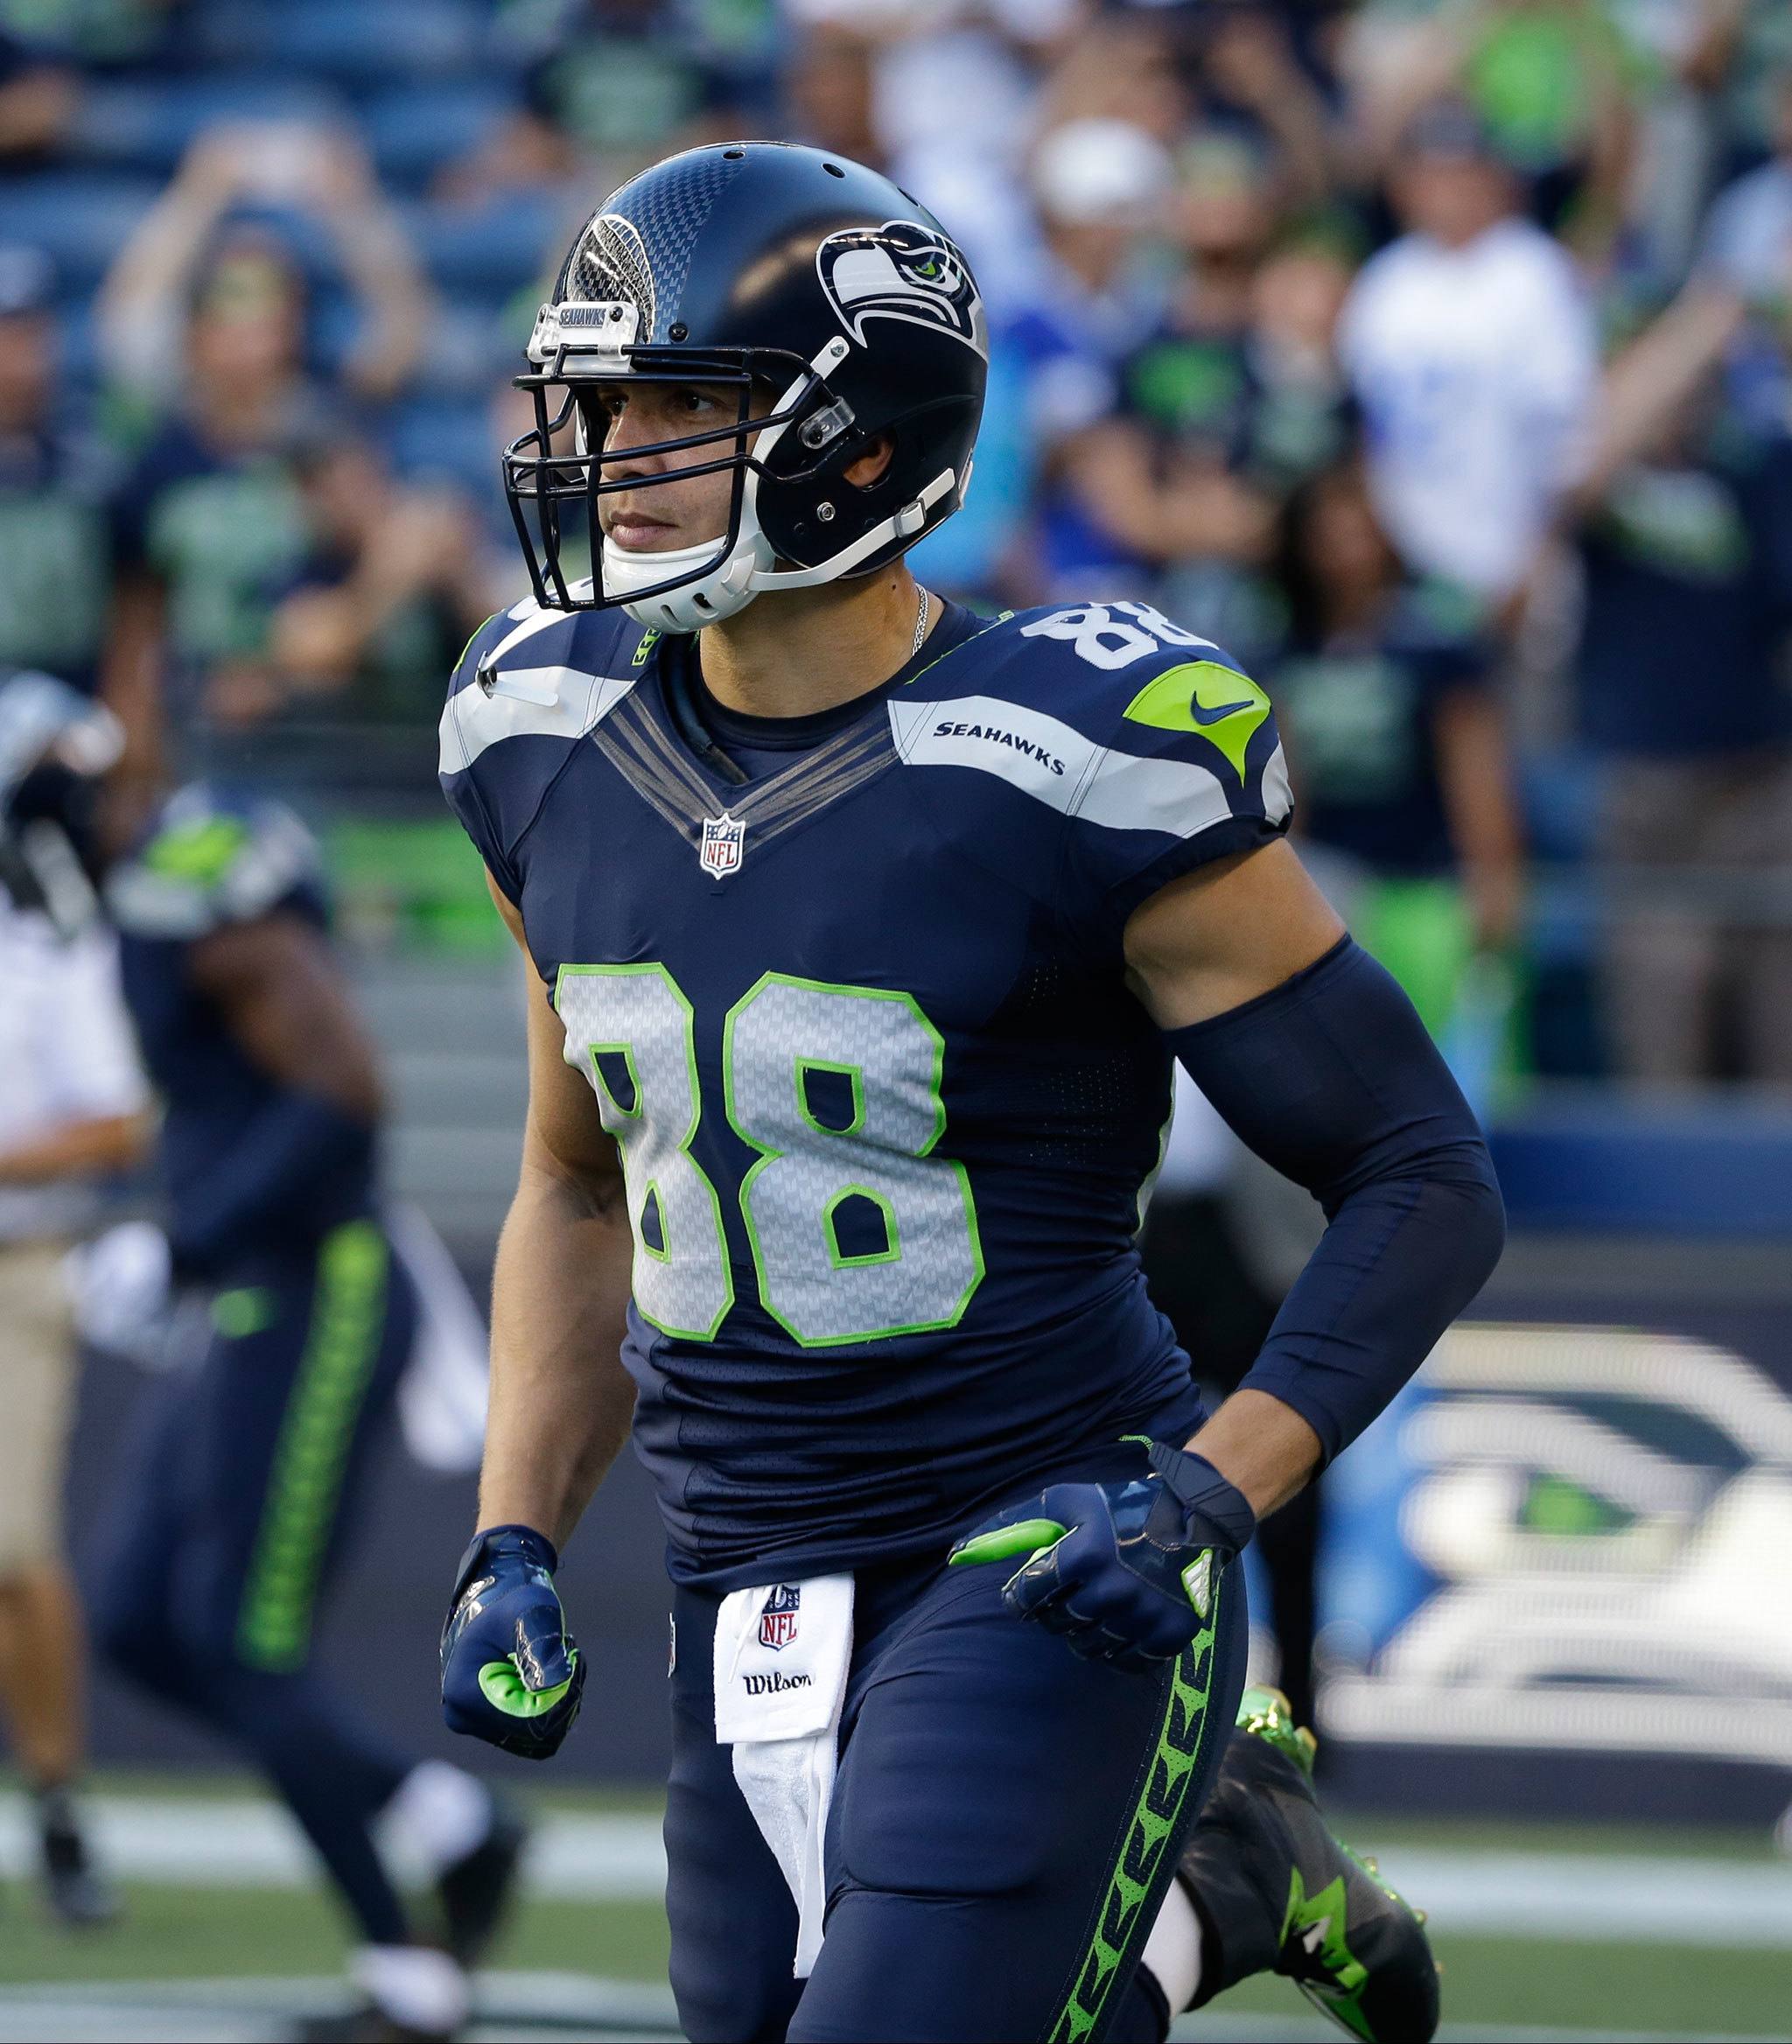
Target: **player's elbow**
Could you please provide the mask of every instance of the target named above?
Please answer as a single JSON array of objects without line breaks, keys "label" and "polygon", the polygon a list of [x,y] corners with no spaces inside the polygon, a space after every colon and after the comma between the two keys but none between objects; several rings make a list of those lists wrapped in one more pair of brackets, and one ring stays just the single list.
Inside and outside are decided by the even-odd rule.
[{"label": "player's elbow", "polygon": [[1507,1238],[1507,1217],[1502,1195],[1488,1147],[1478,1133],[1451,1143],[1427,1157],[1420,1172],[1441,1225],[1435,1230],[1436,1240],[1451,1244],[1466,1302],[1480,1291],[1500,1262]]},{"label": "player's elbow", "polygon": [[1476,1143],[1477,1164],[1473,1180],[1464,1180],[1458,1192],[1463,1204],[1463,1232],[1466,1256],[1480,1273],[1474,1284],[1477,1291],[1491,1278],[1506,1250],[1506,1203],[1487,1143]]},{"label": "player's elbow", "polygon": [[566,1132],[548,1127],[533,1116],[525,1128],[518,1187],[512,1213],[547,1211],[577,1222],[598,1221],[627,1230],[628,1220],[625,1185],[617,1151],[606,1137],[592,1144],[555,1139]]}]

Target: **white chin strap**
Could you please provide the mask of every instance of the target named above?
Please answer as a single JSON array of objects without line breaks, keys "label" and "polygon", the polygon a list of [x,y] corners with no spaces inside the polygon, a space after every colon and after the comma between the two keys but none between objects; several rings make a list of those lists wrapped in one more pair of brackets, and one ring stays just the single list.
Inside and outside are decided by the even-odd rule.
[{"label": "white chin strap", "polygon": [[[827,560],[811,568],[774,570],[774,553],[756,514],[760,472],[749,468],[744,480],[738,533],[732,547],[718,560],[721,537],[691,547],[653,552],[620,548],[607,535],[602,542],[603,583],[606,594],[623,596],[622,608],[635,622],[662,633],[689,634],[739,614],[759,593],[817,586],[839,579],[892,541],[918,536],[957,479],[949,466],[931,480],[916,498]],[[819,353],[810,366],[811,374],[825,376],[850,353],[850,343],[837,337]],[[629,601],[627,591],[648,589],[686,572],[693,578],[654,596]],[[763,461],[792,421],[766,430],[755,453]],[[785,412],[794,404],[807,379],[798,377],[785,392],[774,410]]]},{"label": "white chin strap", "polygon": [[622,607],[639,624],[668,634],[689,634],[738,614],[757,595],[756,572],[772,563],[771,547],[744,503],[740,534],[732,550],[705,574],[697,571],[718,558],[719,538],[691,547],[654,551],[624,549],[606,536],[603,543],[603,583],[606,594],[622,595],[629,590],[650,588],[683,573],[694,578],[657,595],[624,602]]}]

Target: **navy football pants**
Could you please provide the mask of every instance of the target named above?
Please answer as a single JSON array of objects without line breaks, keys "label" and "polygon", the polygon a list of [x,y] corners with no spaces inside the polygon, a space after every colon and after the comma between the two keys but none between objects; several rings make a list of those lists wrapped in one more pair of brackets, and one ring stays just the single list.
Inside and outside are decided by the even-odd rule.
[{"label": "navy football pants", "polygon": [[953,1569],[929,1565],[858,1572],[853,1657],[825,1852],[830,1889],[823,1950],[807,1984],[791,1978],[797,1914],[785,1880],[735,1785],[729,1749],[714,1743],[711,1660],[716,1597],[681,1588],[675,1600],[674,1756],[666,1824],[673,1984],[683,2029],[694,2044],[788,2039],[811,2044],[1107,2039],[1110,2044],[1149,2044],[1165,2033],[1162,2001],[1135,1978],[1138,1958],[1232,1726],[1243,1683],[1246,1632],[1242,1571],[1226,1572],[1211,1633],[1162,1672],[1132,1675],[1078,1659],[1061,1639],[1015,1618],[1001,1602],[1002,1567]]},{"label": "navy football pants", "polygon": [[411,1285],[377,1224],[361,1221],[326,1235],[314,1256],[256,1270],[218,1297],[213,1335],[199,1370],[158,1385],[120,1500],[92,1606],[96,1641],[111,1663],[160,1698],[208,1724],[262,1768],[306,1831],[368,1942],[396,1943],[409,1936],[403,1910],[372,1844],[368,1825],[414,1763],[368,1729],[312,1667],[312,1619],[340,1559],[346,1526],[390,1414],[396,1385],[410,1350],[416,1309]]}]

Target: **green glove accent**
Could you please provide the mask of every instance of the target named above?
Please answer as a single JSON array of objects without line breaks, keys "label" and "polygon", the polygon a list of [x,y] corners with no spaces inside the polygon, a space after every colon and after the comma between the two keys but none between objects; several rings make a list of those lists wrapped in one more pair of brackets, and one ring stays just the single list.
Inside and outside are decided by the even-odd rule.
[{"label": "green glove accent", "polygon": [[1032,1558],[1065,1537],[1069,1530],[1056,1521],[1035,1517],[970,1536],[956,1548],[949,1557],[948,1565],[978,1564]]},{"label": "green glove accent", "polygon": [[[494,1708],[514,1718],[530,1718],[546,1714],[559,1704],[573,1686],[573,1677],[547,1690],[536,1690],[528,1688],[514,1657],[483,1664],[477,1677],[481,1692]],[[577,1649],[569,1654],[569,1663],[577,1670]]]}]

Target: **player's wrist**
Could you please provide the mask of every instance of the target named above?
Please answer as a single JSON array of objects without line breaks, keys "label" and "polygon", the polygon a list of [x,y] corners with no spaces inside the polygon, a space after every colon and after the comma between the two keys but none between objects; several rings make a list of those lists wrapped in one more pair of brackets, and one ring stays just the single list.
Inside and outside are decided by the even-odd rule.
[{"label": "player's wrist", "polygon": [[550,1537],[538,1528],[525,1522],[514,1521],[492,1523],[482,1527],[473,1536],[474,1543],[486,1544],[494,1551],[508,1550],[528,1551],[532,1558],[541,1559],[551,1572],[558,1568],[557,1549]]},{"label": "player's wrist", "polygon": [[541,1571],[551,1578],[557,1572],[559,1562],[556,1547],[550,1538],[537,1529],[520,1521],[490,1524],[477,1530],[462,1557],[452,1601],[458,1603],[472,1580],[484,1572],[506,1572],[518,1569]]},{"label": "player's wrist", "polygon": [[1218,1537],[1207,1544],[1226,1547],[1232,1555],[1242,1550],[1255,1534],[1258,1518],[1247,1495],[1203,1454],[1162,1441],[1153,1441],[1147,1454],[1151,1467],[1191,1517]]}]

